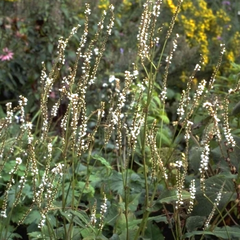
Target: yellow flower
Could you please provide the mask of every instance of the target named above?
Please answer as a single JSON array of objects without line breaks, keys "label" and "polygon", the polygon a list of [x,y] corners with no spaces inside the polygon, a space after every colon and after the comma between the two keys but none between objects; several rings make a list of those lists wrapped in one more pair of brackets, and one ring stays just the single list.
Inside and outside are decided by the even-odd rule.
[{"label": "yellow flower", "polygon": [[235,59],[233,51],[229,51],[226,56],[229,61],[234,62]]},{"label": "yellow flower", "polygon": [[123,0],[123,2],[124,10],[128,11],[128,9],[129,11],[132,5],[132,3],[128,0]]},{"label": "yellow flower", "polygon": [[174,13],[176,8],[176,7],[173,2],[172,0],[167,0],[167,2],[169,6],[172,13]]},{"label": "yellow flower", "polygon": [[109,0],[100,0],[99,3],[98,8],[102,10],[107,10],[109,6],[110,5]]},{"label": "yellow flower", "polygon": [[187,18],[183,15],[181,15],[181,21],[183,24],[184,29],[187,37],[192,38],[194,37],[194,33],[196,29],[196,25],[194,20],[192,19],[185,19]]}]

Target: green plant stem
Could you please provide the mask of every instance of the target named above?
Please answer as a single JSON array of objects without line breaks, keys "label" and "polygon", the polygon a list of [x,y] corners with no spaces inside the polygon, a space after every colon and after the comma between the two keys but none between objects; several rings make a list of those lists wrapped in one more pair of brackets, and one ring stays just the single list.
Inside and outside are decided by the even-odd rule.
[{"label": "green plant stem", "polygon": [[124,198],[125,206],[125,211],[126,227],[126,240],[129,240],[129,230],[128,215],[128,210],[129,200],[129,196],[130,192],[129,194],[128,179],[128,169],[126,170],[125,179],[123,178],[124,189],[125,193],[125,200]]},{"label": "green plant stem", "polygon": [[176,239],[182,239],[182,233],[181,222],[178,208],[174,213],[175,218],[175,222],[176,234],[177,234]]},{"label": "green plant stem", "polygon": [[147,176],[147,171],[146,157],[145,150],[146,146],[147,130],[148,129],[147,125],[147,121],[149,106],[151,101],[153,81],[151,74],[149,77],[148,75],[148,86],[147,101],[144,111],[145,112],[144,117],[143,137],[142,142],[142,147],[143,167],[144,176],[145,188],[145,195],[144,212],[142,220],[134,239],[137,240],[137,239],[140,234],[144,234],[145,229],[147,221],[147,219],[149,215],[148,206],[149,208],[149,192]]},{"label": "green plant stem", "polygon": [[47,226],[48,230],[50,234],[48,235],[50,235],[50,239],[52,239],[51,234],[53,235],[53,239],[58,239],[54,231],[50,221],[49,221],[48,217],[46,218]]}]

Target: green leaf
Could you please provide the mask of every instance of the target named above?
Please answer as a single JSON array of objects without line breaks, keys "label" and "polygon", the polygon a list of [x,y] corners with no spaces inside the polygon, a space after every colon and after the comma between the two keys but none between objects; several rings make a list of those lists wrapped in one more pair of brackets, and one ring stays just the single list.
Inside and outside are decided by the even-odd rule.
[{"label": "green leaf", "polygon": [[119,236],[117,234],[113,234],[111,238],[108,240],[120,240]]},{"label": "green leaf", "polygon": [[49,43],[47,46],[48,47],[48,51],[51,55],[53,51],[53,44]]},{"label": "green leaf", "polygon": [[[161,196],[160,197],[160,201],[158,202],[163,203],[169,203],[167,204],[175,202],[178,200],[176,192],[176,190],[166,190],[166,192],[165,190]],[[182,199],[185,200],[189,200],[190,198],[190,193],[187,191],[183,190],[182,193]]]},{"label": "green leaf", "polygon": [[[168,130],[164,129],[159,129],[159,130],[156,137],[157,139],[156,138],[157,142],[157,146],[160,148],[161,148],[163,144],[169,146],[171,146],[171,138],[169,133]],[[161,142],[161,146],[160,144]]]},{"label": "green leaf", "polygon": [[39,232],[35,231],[35,232],[28,233],[28,236],[31,237],[31,240],[45,240],[50,239],[45,237],[47,236],[42,235],[41,232]]},{"label": "green leaf", "polygon": [[207,217],[210,213],[213,207],[213,205],[207,198],[209,198],[214,204],[217,195],[222,187],[223,186],[222,196],[218,206],[219,211],[220,210],[224,207],[225,207],[228,202],[236,200],[236,193],[234,183],[232,179],[229,175],[219,174],[205,180],[205,194],[207,197],[205,197],[200,189],[200,186],[197,187],[196,200],[196,205],[194,206],[192,214],[195,215],[201,216],[205,216]]},{"label": "green leaf", "polygon": [[111,170],[112,168],[108,161],[102,157],[96,154],[91,156],[93,157],[92,158],[101,162],[101,164],[102,164],[107,167],[107,168]]},{"label": "green leaf", "polygon": [[41,216],[39,211],[37,210],[32,210],[26,218],[24,222],[25,224],[29,224],[34,223],[38,224],[40,220]]},{"label": "green leaf", "polygon": [[80,230],[80,232],[83,238],[83,240],[95,240],[95,235],[97,235],[93,232],[92,228],[87,228]]},{"label": "green leaf", "polygon": [[147,228],[145,232],[145,236],[144,236],[145,238],[143,239],[159,240],[164,240],[165,238],[162,234],[160,229],[157,225],[152,222],[148,221]]},{"label": "green leaf", "polygon": [[201,156],[203,149],[203,147],[199,147],[193,146],[195,147],[192,147],[189,153],[189,169],[194,171],[194,172],[196,175],[199,171],[200,164],[201,160]]},{"label": "green leaf", "polygon": [[[228,151],[228,147],[230,146],[226,146],[225,141],[226,140],[222,140],[220,148],[219,146],[213,149],[211,152],[212,157],[215,163],[219,165],[217,166],[222,169],[224,169],[224,171],[229,171],[229,166],[227,162],[226,163],[226,158],[221,154],[223,153],[227,153]],[[236,143],[236,148],[235,146],[234,151],[228,153],[231,164],[232,164],[237,168],[235,169],[239,169],[240,165],[239,157],[240,155],[240,137],[234,136],[233,136]]]},{"label": "green leaf", "polygon": [[168,222],[166,216],[164,215],[157,215],[159,216],[150,217],[149,216],[148,221],[153,221],[153,220],[158,223],[161,222],[167,223]]},{"label": "green leaf", "polygon": [[3,110],[1,104],[0,106],[0,119],[5,118],[6,115]]},{"label": "green leaf", "polygon": [[222,239],[227,239],[238,238],[239,240],[240,236],[240,227],[235,226],[231,227],[227,226],[222,228],[216,227],[212,232],[210,231],[194,231],[190,233],[186,233],[185,236],[187,238],[189,238],[196,235],[212,235]]},{"label": "green leaf", "polygon": [[19,206],[19,205],[15,207],[14,206],[11,217],[11,221],[15,223],[18,223],[19,219],[20,221],[26,212],[27,212],[28,208],[24,206]]},{"label": "green leaf", "polygon": [[[139,219],[137,220],[135,215],[133,214],[135,213],[130,212],[129,211],[128,216],[129,229],[132,229],[133,230],[138,228],[138,225],[141,221],[141,219]],[[126,229],[126,218],[124,213],[120,213],[120,214],[117,219],[117,226],[120,231],[122,231]]]},{"label": "green leaf", "polygon": [[202,227],[206,218],[202,216],[190,216],[189,218],[188,216],[186,223],[186,227],[188,232],[193,232],[191,231],[197,230],[197,229]]},{"label": "green leaf", "polygon": [[113,172],[113,173],[107,181],[106,179],[106,183],[109,184],[111,190],[118,193],[118,194],[123,195],[124,188],[123,183],[122,174],[118,172],[114,171]]},{"label": "green leaf", "polygon": [[[80,181],[76,183],[76,186],[80,192],[87,193],[88,193],[92,196],[94,195],[95,191],[95,189],[90,185],[86,186],[86,182],[85,182]],[[78,196],[78,194],[76,193],[77,195],[75,196]]]},{"label": "green leaf", "polygon": [[[89,218],[86,213],[82,211],[69,210],[66,212],[68,212],[74,216],[76,217],[73,218],[73,222],[74,222],[78,225],[83,228],[85,228],[89,222]],[[94,229],[92,226],[92,230],[94,231]],[[91,226],[90,227],[91,229]]]},{"label": "green leaf", "polygon": [[129,197],[129,203],[128,207],[130,208],[128,208],[131,212],[135,212],[137,209],[139,202],[140,197],[142,193],[138,193],[140,194],[131,194]]},{"label": "green leaf", "polygon": [[66,4],[62,4],[61,9],[61,10],[66,18],[67,20],[69,17],[69,12],[67,7]]},{"label": "green leaf", "polygon": [[165,124],[169,124],[169,122],[170,122],[168,117],[164,114],[165,115],[160,115],[160,117]]}]

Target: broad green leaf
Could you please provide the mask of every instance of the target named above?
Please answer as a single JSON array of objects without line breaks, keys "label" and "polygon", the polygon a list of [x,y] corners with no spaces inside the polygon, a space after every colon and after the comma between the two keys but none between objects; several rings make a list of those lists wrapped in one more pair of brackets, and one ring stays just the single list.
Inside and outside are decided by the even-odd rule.
[{"label": "broad green leaf", "polygon": [[[162,195],[161,194],[159,202],[162,203],[173,203],[177,201],[178,200],[176,192],[176,190],[168,190],[164,191]],[[185,200],[189,200],[190,198],[190,193],[184,190],[182,192],[182,199]]]},{"label": "broad green leaf", "polygon": [[200,164],[202,151],[203,151],[203,147],[199,147],[193,146],[195,147],[192,147],[189,153],[189,169],[194,171],[194,172],[196,175],[199,171]]},{"label": "broad green leaf", "polygon": [[227,226],[221,228],[217,227],[212,231],[194,231],[190,233],[186,233],[185,236],[187,238],[189,238],[196,235],[210,235],[215,236],[222,239],[231,239],[235,238],[239,239],[240,237],[240,228],[239,226],[235,226],[231,227]]},{"label": "broad green leaf", "polygon": [[19,206],[14,207],[12,211],[11,220],[12,222],[17,223],[18,223],[18,220],[19,222],[27,211],[28,209],[28,207],[24,206],[17,205]]},{"label": "broad green leaf", "polygon": [[140,194],[131,194],[129,197],[129,201],[128,208],[131,212],[135,212],[137,209],[139,202],[140,197],[142,193],[138,193]]},{"label": "broad green leaf", "polygon": [[47,45],[48,51],[51,55],[53,51],[53,45],[54,44],[50,43]]},{"label": "broad green leaf", "polygon": [[32,210],[28,215],[25,220],[24,223],[27,224],[35,223],[38,224],[40,220],[41,216],[39,211],[37,210]]},{"label": "broad green leaf", "polygon": [[188,216],[186,223],[186,227],[188,232],[191,232],[200,228],[203,226],[204,222],[207,219],[203,216],[190,216],[189,218]]},{"label": "broad green leaf", "polygon": [[86,228],[84,229],[80,229],[80,232],[84,240],[95,240],[95,235],[97,235],[93,232],[92,228]]},{"label": "broad green leaf", "polygon": [[[205,193],[208,198],[214,203],[217,196],[217,195],[222,187],[223,185],[223,189],[221,199],[219,203],[218,207],[220,210],[224,207],[225,207],[228,202],[236,200],[236,193],[234,183],[232,178],[231,178],[227,175],[222,174],[218,174],[205,180]],[[200,186],[197,187],[196,200],[196,205],[194,206],[192,214],[195,215],[201,216],[205,216],[207,217],[210,213],[213,207],[213,205],[203,194],[200,189]]]},{"label": "broad green leaf", "polygon": [[111,238],[108,240],[120,240],[119,236],[117,234],[113,234]]},{"label": "broad green leaf", "polygon": [[27,236],[32,237],[29,239],[34,240],[46,240],[50,239],[45,236],[40,233],[42,232],[31,232],[27,234],[29,235]]},{"label": "broad green leaf", "polygon": [[162,234],[162,232],[160,228],[155,224],[152,222],[148,221],[147,228],[145,232],[144,239],[159,240],[164,240],[165,238]]},{"label": "broad green leaf", "polygon": [[[137,229],[138,227],[138,223],[139,225],[140,221],[136,220],[136,218],[133,212],[129,212],[127,216],[128,218],[128,225],[129,229]],[[117,226],[119,230],[124,231],[122,230],[126,229],[126,217],[124,213],[120,213],[117,219]]]},{"label": "broad green leaf", "polygon": [[112,168],[108,161],[102,157],[96,154],[91,156],[93,157],[92,158],[101,162],[101,164],[102,164],[108,168],[108,169],[112,169]]},{"label": "broad green leaf", "polygon": [[[214,161],[214,163],[218,164],[218,167],[222,169],[224,169],[224,171],[230,171],[228,163],[226,162],[226,158],[225,156],[227,152],[228,152],[229,158],[231,162],[236,168],[237,169],[239,169],[240,165],[239,157],[240,155],[240,137],[236,136],[234,136],[234,139],[236,143],[236,147],[234,148],[232,152],[229,152],[228,151],[229,146],[226,146],[225,141],[224,139],[221,143],[221,146],[219,147],[214,148],[211,152],[212,157]],[[224,153],[224,157],[223,155],[222,153]]]},{"label": "broad green leaf", "polygon": [[165,124],[169,124],[169,122],[170,122],[168,117],[165,115],[160,115],[160,117]]},{"label": "broad green leaf", "polygon": [[121,173],[114,171],[113,172],[109,179],[106,180],[106,184],[109,184],[110,189],[115,192],[116,192],[121,195],[123,194],[124,188],[123,184],[122,173]]},{"label": "broad green leaf", "polygon": [[[134,239],[137,231],[138,230],[138,226],[136,229],[129,229],[128,234],[129,234],[128,238],[129,237],[128,239]],[[127,232],[126,227],[119,236],[119,240],[126,240]]]},{"label": "broad green leaf", "polygon": [[78,164],[76,168],[75,169],[75,173],[79,175],[79,176],[83,176],[87,174],[87,167],[82,164]]},{"label": "broad green leaf", "polygon": [[[157,145],[158,147],[163,147],[162,146],[163,145],[171,146],[171,140],[169,132],[165,129],[159,129],[158,133],[157,134]],[[161,146],[160,146],[160,142],[161,144]]]},{"label": "broad green leaf", "polygon": [[[75,223],[81,227],[85,228],[89,222],[89,218],[85,212],[84,211],[80,211],[70,210],[68,211],[71,215],[75,216],[73,220]],[[92,228],[93,232],[94,230],[94,228]],[[91,226],[89,227],[91,228]]]},{"label": "broad green leaf", "polygon": [[168,222],[166,216],[164,215],[157,215],[159,216],[150,217],[149,216],[148,221],[153,221],[153,220],[158,223],[161,222],[167,223]]},{"label": "broad green leaf", "polygon": [[78,189],[79,191],[84,193],[88,193],[92,196],[94,195],[95,191],[95,190],[91,185],[90,183],[87,187],[86,184],[86,182],[85,182],[80,181],[76,183],[76,187],[79,188],[75,190],[77,191]]}]

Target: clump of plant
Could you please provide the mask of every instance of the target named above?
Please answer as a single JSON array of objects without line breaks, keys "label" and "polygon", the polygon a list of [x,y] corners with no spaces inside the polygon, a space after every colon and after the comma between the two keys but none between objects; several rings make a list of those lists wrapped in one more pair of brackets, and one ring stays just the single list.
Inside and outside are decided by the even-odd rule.
[{"label": "clump of plant", "polygon": [[[1,208],[0,235],[2,239],[26,238],[33,239],[132,239],[193,239],[208,239],[210,235],[223,239],[235,239],[239,237],[239,227],[237,223],[239,216],[239,183],[238,138],[233,136],[229,121],[229,102],[240,89],[239,79],[236,79],[236,85],[226,93],[216,94],[216,77],[225,49],[222,44],[219,60],[210,79],[201,79],[196,89],[192,89],[193,79],[204,63],[203,57],[196,65],[188,80],[186,88],[180,95],[175,121],[171,124],[167,115],[169,91],[167,86],[168,72],[178,44],[179,35],[171,36],[174,25],[182,4],[179,0],[165,37],[159,56],[155,55],[162,32],[156,27],[160,12],[162,1],[145,1],[137,36],[137,57],[131,68],[118,76],[111,76],[108,84],[98,79],[98,68],[114,26],[114,6],[110,5],[108,11],[104,11],[98,23],[95,35],[89,39],[89,17],[92,11],[86,3],[84,26],[78,26],[73,28],[68,39],[60,38],[58,42],[57,55],[51,70],[47,71],[44,62],[39,85],[40,96],[39,111],[34,116],[28,115],[27,108],[28,99],[20,95],[17,107],[13,107],[11,103],[6,104],[6,113],[0,123],[0,143]],[[65,52],[73,36],[82,29],[82,34],[76,52],[75,62],[65,73]],[[92,105],[87,93],[98,86],[102,87],[98,106]],[[237,104],[233,113],[235,117],[238,112]],[[54,91],[54,102],[51,95]],[[160,77],[161,83],[156,82]]]}]

